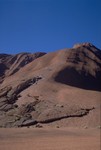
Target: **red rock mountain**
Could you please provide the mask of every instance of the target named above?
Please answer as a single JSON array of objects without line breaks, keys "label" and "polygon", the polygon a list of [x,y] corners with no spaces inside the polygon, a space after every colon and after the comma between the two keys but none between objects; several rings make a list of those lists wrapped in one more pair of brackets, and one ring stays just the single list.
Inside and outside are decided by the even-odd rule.
[{"label": "red rock mountain", "polygon": [[2,83],[3,79],[4,78],[7,76],[9,76],[15,73],[21,69],[23,67],[37,58],[42,56],[47,53],[39,53],[41,52],[33,54],[27,53],[21,53],[16,55],[0,54],[0,80]]},{"label": "red rock mountain", "polygon": [[32,125],[37,127],[39,123],[45,126],[79,126],[96,127],[100,125],[100,119],[101,91],[101,51],[93,45],[89,43],[85,43],[81,44],[76,44],[73,48],[69,49],[58,50],[58,51],[46,54],[44,53],[34,53],[36,54],[23,53],[15,55],[0,54],[0,107],[0,127],[17,127],[28,126]]}]

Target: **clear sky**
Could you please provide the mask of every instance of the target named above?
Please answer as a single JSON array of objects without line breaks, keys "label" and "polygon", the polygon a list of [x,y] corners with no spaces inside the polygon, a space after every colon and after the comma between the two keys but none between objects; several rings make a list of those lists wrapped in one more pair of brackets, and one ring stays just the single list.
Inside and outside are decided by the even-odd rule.
[{"label": "clear sky", "polygon": [[96,46],[101,49],[101,0],[0,0],[0,53],[11,53],[13,54],[23,52],[32,52],[32,53],[40,51],[47,52],[49,52],[64,48],[68,48],[72,47],[75,43],[88,42],[90,42]]}]

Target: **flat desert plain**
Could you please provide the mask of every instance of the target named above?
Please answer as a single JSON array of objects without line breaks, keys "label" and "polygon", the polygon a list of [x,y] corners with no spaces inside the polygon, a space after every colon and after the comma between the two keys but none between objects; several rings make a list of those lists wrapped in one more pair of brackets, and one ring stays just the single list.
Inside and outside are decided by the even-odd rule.
[{"label": "flat desert plain", "polygon": [[100,129],[90,128],[86,129],[80,128],[36,128],[36,129],[31,127],[29,128],[1,128],[0,131],[0,150],[100,150],[101,143],[100,142],[101,130]]}]

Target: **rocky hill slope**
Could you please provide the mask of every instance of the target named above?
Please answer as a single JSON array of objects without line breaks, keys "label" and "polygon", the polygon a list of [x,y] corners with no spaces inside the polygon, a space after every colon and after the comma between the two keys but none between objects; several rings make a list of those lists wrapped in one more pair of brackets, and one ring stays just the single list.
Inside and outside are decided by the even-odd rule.
[{"label": "rocky hill slope", "polygon": [[23,67],[37,58],[42,56],[47,53],[41,53],[39,52],[34,54],[26,53],[21,53],[16,55],[0,54],[0,83],[2,83],[6,76],[8,76],[12,75],[18,71]]},{"label": "rocky hill slope", "polygon": [[101,51],[93,45],[89,43],[85,43],[81,44],[76,44],[72,49],[67,49],[59,50],[55,52],[46,54],[44,53],[40,53],[32,54],[26,53],[15,55],[0,54],[0,107],[0,127],[19,127],[28,126],[32,125],[36,127],[41,126],[55,126],[59,127],[64,126],[79,126],[95,127],[100,126],[100,117],[101,95]]}]

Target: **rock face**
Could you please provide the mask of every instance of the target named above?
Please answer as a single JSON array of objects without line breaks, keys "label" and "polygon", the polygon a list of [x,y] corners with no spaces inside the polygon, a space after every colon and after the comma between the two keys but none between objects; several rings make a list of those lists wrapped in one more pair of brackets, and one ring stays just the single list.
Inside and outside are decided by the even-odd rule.
[{"label": "rock face", "polygon": [[37,127],[36,123],[37,124],[41,124],[55,126],[55,125],[62,126],[91,126],[95,127],[100,125],[100,108],[101,100],[100,102],[101,92],[101,51],[93,45],[89,43],[85,43],[81,44],[76,44],[73,48],[60,50],[56,52],[46,54],[44,53],[34,53],[36,54],[23,53],[15,55],[0,54],[0,116],[0,127],[17,127],[30,126],[32,125]]},{"label": "rock face", "polygon": [[40,52],[33,54],[27,53],[23,53],[15,55],[0,54],[0,82],[2,82],[5,77],[12,75],[18,71],[23,67],[37,58],[42,56],[46,54],[45,53],[41,53]]},{"label": "rock face", "polygon": [[74,50],[70,50],[68,51],[67,62],[68,64],[61,70],[59,72],[55,78],[56,81],[59,82],[73,86],[90,90],[96,90],[101,91],[101,82],[100,84],[101,78],[101,51],[98,51],[92,44],[88,43],[83,43],[85,44],[78,44],[74,46]]}]

